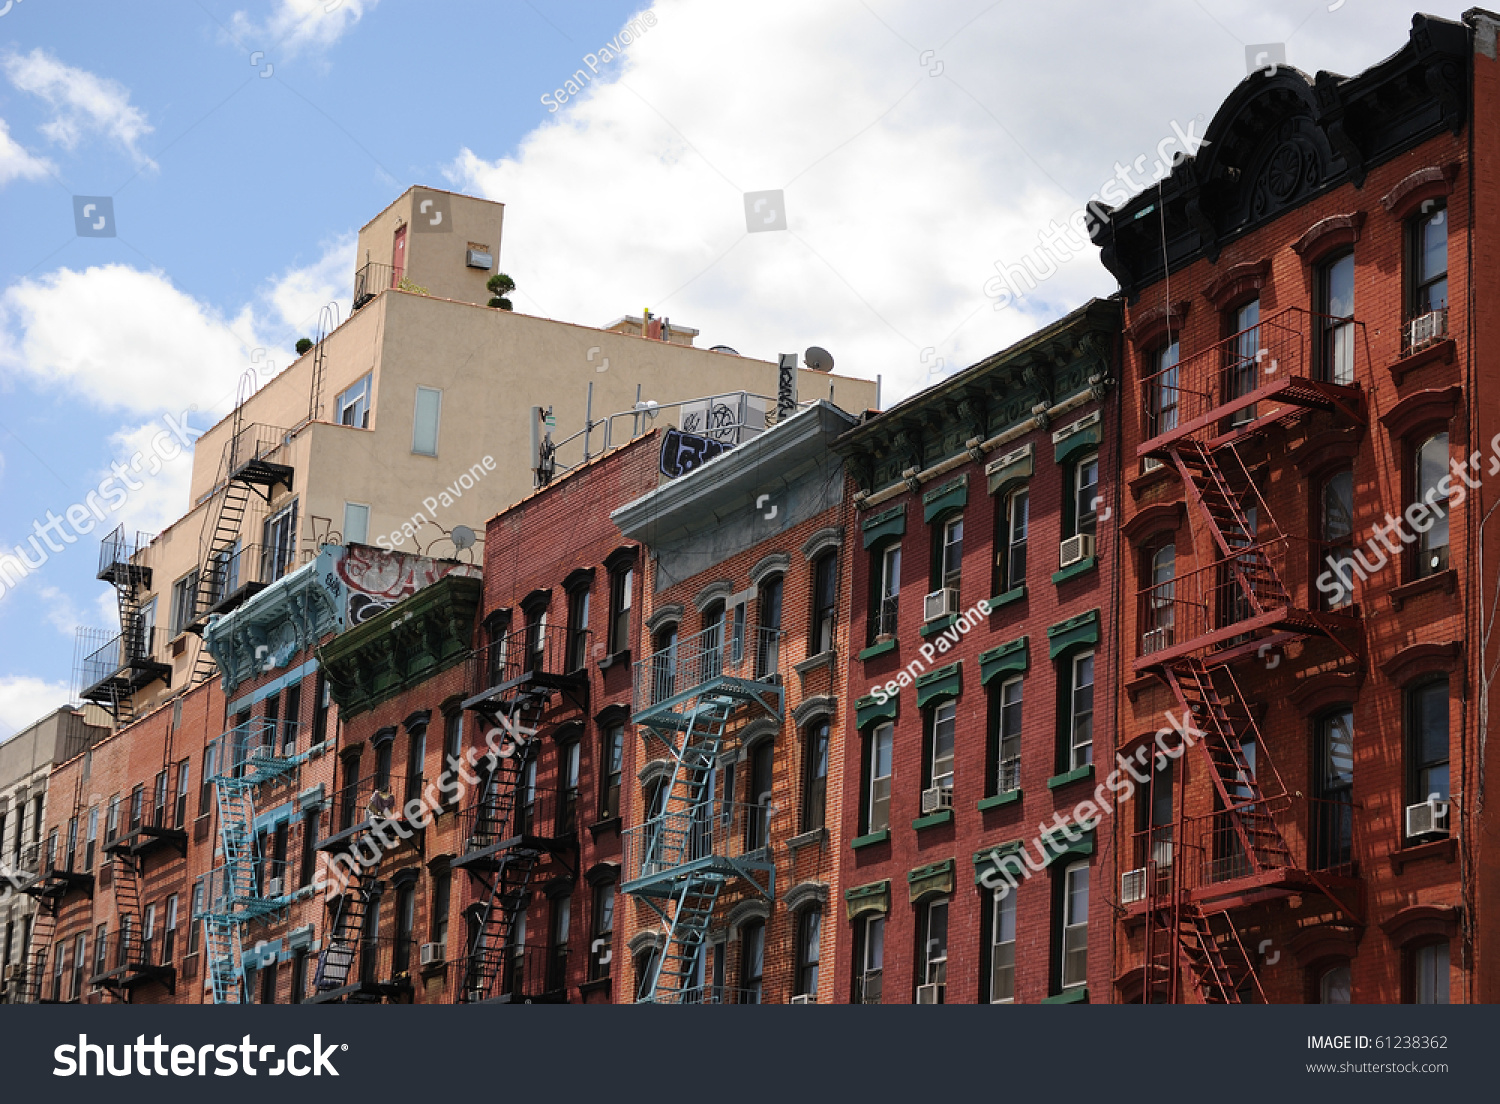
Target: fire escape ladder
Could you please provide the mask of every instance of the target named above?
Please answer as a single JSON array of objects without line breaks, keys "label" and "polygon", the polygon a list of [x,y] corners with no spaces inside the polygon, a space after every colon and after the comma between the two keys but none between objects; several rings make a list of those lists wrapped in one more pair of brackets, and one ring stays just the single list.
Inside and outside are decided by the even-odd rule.
[{"label": "fire escape ladder", "polygon": [[669,920],[660,908],[657,913],[668,921],[668,930],[661,954],[652,1000],[665,1003],[688,1003],[697,980],[713,912],[726,879],[722,875],[688,879],[673,897],[673,910]]},{"label": "fire escape ladder", "polygon": [[128,928],[125,920],[129,919],[129,929],[134,933],[145,934],[140,926],[142,917],[138,861],[136,857],[123,853],[116,853],[112,858],[114,895],[118,930],[123,933]]},{"label": "fire escape ladder", "polygon": [[1244,1004],[1245,987],[1249,986],[1258,1003],[1266,1003],[1265,995],[1248,952],[1233,925],[1225,916],[1222,925],[1215,925],[1213,920],[1225,914],[1207,914],[1192,904],[1184,904],[1179,916],[1180,940],[1195,987],[1205,1004]]},{"label": "fire escape ladder", "polygon": [[44,899],[39,904],[30,937],[30,944],[21,1003],[40,1003],[44,989],[46,966],[56,930],[59,910],[59,902]]},{"label": "fire escape ladder", "polygon": [[468,957],[462,998],[466,1004],[484,1000],[499,981],[503,990],[504,976],[513,950],[512,941],[516,928],[516,918],[524,911],[532,873],[540,857],[540,852],[530,848],[511,848],[501,858],[499,868],[488,885],[489,892],[481,907],[476,928],[475,940]]},{"label": "fire escape ladder", "polygon": [[371,938],[373,934],[366,931],[367,920],[378,881],[378,866],[362,870],[355,885],[339,899],[330,923],[328,942],[319,955],[315,978],[315,989],[319,991],[338,989],[354,983],[351,975],[358,960],[362,942]]},{"label": "fire escape ladder", "polygon": [[[204,917],[205,939],[215,1004],[237,1004],[243,1002],[241,920],[235,916],[236,902],[246,901],[254,895],[256,857],[253,830],[254,817],[253,784],[232,776],[232,764],[221,767],[223,773],[214,780],[216,803],[219,817],[222,857],[222,884],[211,889],[214,896],[221,896],[222,904],[209,906]],[[220,747],[232,747],[227,740]]]},{"label": "fire escape ladder", "polygon": [[[1215,790],[1246,858],[1255,872],[1290,866],[1290,851],[1271,814],[1271,802],[1283,802],[1286,796],[1269,762],[1258,762],[1253,770],[1242,749],[1249,740],[1263,753],[1263,741],[1230,673],[1225,668],[1207,668],[1199,659],[1185,658],[1172,662],[1166,669],[1166,677],[1178,700],[1202,734],[1199,742],[1210,766]],[[1259,778],[1265,776],[1274,780],[1271,793],[1264,791]]]},{"label": "fire escape ladder", "polygon": [[[193,623],[199,625],[206,621],[209,611],[224,595],[225,574],[229,571],[236,545],[240,541],[241,529],[248,508],[250,488],[245,482],[229,479],[214,516],[213,528],[204,558],[199,568]],[[197,685],[212,675],[216,665],[209,649],[199,646],[191,683]],[[225,466],[230,462],[226,453]]]}]

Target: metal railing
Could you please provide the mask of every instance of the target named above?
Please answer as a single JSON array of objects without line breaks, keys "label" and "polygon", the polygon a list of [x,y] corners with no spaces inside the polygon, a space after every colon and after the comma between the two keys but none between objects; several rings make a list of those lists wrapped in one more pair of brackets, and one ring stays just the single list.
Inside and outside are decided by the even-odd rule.
[{"label": "metal railing", "polygon": [[779,676],[781,630],[757,627],[733,627],[723,624],[713,626],[634,663],[633,710],[638,713],[722,678],[766,681]]},{"label": "metal railing", "polygon": [[108,630],[80,629],[78,635],[79,649],[85,649],[79,661],[75,677],[79,693],[90,690],[138,664],[151,660],[153,656],[165,652],[167,637],[165,629],[140,627],[128,633],[122,632],[107,636]]},{"label": "metal railing", "polygon": [[707,984],[676,992],[664,993],[645,1003],[688,1005],[756,1005],[764,1003],[763,989],[748,987],[733,987],[725,985],[711,985]]},{"label": "metal railing", "polygon": [[853,998],[853,1004],[882,1004],[883,978],[883,969],[877,968],[864,972],[856,977]]},{"label": "metal railing", "polygon": [[138,553],[147,548],[154,539],[154,534],[138,531],[133,542],[126,539],[125,529],[123,523],[101,540],[98,568],[98,575],[103,576],[119,567],[130,567]]},{"label": "metal railing", "polygon": [[358,310],[381,292],[397,286],[398,281],[397,270],[390,264],[375,262],[368,262],[356,271],[353,290],[352,309]]},{"label": "metal railing", "polygon": [[565,625],[534,625],[511,631],[491,641],[479,649],[482,675],[489,688],[519,685],[533,678],[583,678],[590,655],[590,629],[574,630]]},{"label": "metal railing", "polygon": [[292,435],[288,429],[259,423],[243,425],[231,438],[226,447],[227,472],[231,478],[248,464],[266,459],[291,441]]},{"label": "metal railing", "polygon": [[[89,978],[89,984],[96,984],[111,974],[119,972],[127,975],[149,969],[170,966],[178,950],[176,929],[168,931],[158,931],[149,938],[136,931],[116,931],[105,936],[106,946],[103,962],[103,972]],[[96,956],[94,963],[100,962]]]},{"label": "metal railing", "polygon": [[306,750],[306,726],[290,719],[272,719],[262,716],[252,718],[228,729],[209,744],[213,773],[209,780],[233,780],[256,781],[282,773],[294,764],[299,753]]},{"label": "metal railing", "polygon": [[[1177,362],[1143,377],[1142,409],[1151,412],[1176,410],[1171,429],[1223,409],[1240,421],[1255,416],[1254,404],[1247,397],[1261,388],[1293,377],[1329,383],[1360,383],[1364,373],[1364,323],[1292,307],[1278,312]],[[1347,344],[1337,343],[1325,351],[1327,336],[1336,331],[1347,333]]]},{"label": "metal railing", "polygon": [[897,630],[899,607],[899,595],[892,595],[880,599],[871,626],[871,644],[884,637],[894,636]]},{"label": "metal railing", "polygon": [[769,833],[770,811],[769,806],[710,800],[686,810],[665,812],[625,832],[622,846],[627,877],[631,880],[664,874],[678,867],[705,859],[770,861]]},{"label": "metal railing", "polygon": [[459,837],[461,854],[469,855],[485,851],[508,839],[520,836],[558,838],[573,834],[577,830],[576,801],[571,805],[573,814],[570,819],[567,795],[555,785],[539,785],[522,786],[519,794],[507,793],[480,801],[461,812]]},{"label": "metal railing", "polygon": [[417,944],[414,938],[398,942],[394,937],[366,937],[352,934],[329,939],[319,959],[313,987],[316,996],[357,985],[397,986],[405,983],[417,956]]},{"label": "metal railing", "polygon": [[1020,788],[1020,775],[1021,761],[1019,757],[1015,757],[999,762],[996,794],[1010,793]]},{"label": "metal railing", "polygon": [[284,902],[298,888],[293,882],[296,866],[291,859],[258,858],[248,862],[217,867],[195,879],[195,896],[202,896],[201,916],[242,917]]}]

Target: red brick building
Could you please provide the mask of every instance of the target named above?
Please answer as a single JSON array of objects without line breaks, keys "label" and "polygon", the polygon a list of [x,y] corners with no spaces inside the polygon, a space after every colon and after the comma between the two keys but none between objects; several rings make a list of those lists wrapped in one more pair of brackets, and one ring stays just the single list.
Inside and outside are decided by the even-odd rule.
[{"label": "red brick building", "polygon": [[[619,931],[632,966],[616,999],[667,1003],[831,1003],[839,998],[834,963],[840,858],[843,842],[841,773],[847,714],[840,702],[848,650],[849,508],[841,461],[830,445],[855,419],[821,400],[614,512],[620,530],[643,546],[640,644],[634,671],[634,736],[627,745],[623,785],[626,824]],[[663,470],[677,470],[664,450],[676,447],[664,439]]]},{"label": "red brick building", "polygon": [[1018,344],[863,422],[838,440],[851,478],[849,626],[852,639],[843,717],[848,737],[836,770],[845,799],[839,809],[842,832],[837,1001],[896,1004],[1109,1000],[1108,830],[1093,826],[1098,811],[1079,806],[1104,787],[1113,729],[1113,584],[1118,448],[1113,391],[1119,308],[1096,300]]},{"label": "red brick building", "polygon": [[1495,974],[1477,937],[1497,887],[1481,812],[1493,618],[1495,534],[1483,519],[1495,497],[1490,440],[1497,428],[1487,332],[1495,333],[1493,270],[1483,244],[1496,216],[1478,198],[1493,191],[1497,166],[1495,20],[1473,11],[1460,23],[1416,15],[1409,42],[1384,62],[1352,78],[1280,68],[1247,77],[1219,108],[1198,158],[1109,216],[1098,241],[1126,296],[1122,391],[1123,481],[1118,753],[1147,750],[1169,711],[1190,711],[1199,732],[1176,761],[1157,753],[1151,788],[1113,821],[1115,869],[1099,889],[1122,911],[1112,972],[1116,998],[1124,1001],[1431,1002],[1496,1000]]}]

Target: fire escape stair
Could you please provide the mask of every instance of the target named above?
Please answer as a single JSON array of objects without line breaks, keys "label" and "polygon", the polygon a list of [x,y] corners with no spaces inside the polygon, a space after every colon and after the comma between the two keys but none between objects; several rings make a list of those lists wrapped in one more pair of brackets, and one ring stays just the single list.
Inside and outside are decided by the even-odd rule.
[{"label": "fire escape stair", "polygon": [[56,932],[59,909],[57,902],[41,901],[31,933],[24,983],[22,989],[21,1003],[40,1004],[44,990],[47,963]]}]

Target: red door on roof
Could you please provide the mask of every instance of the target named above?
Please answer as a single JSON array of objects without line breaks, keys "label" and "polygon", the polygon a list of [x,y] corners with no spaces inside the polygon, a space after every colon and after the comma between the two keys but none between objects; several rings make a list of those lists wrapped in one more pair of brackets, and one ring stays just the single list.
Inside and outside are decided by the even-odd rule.
[{"label": "red door on roof", "polygon": [[391,286],[395,287],[400,283],[404,270],[407,226],[403,224],[395,230],[393,249],[393,269]]}]

